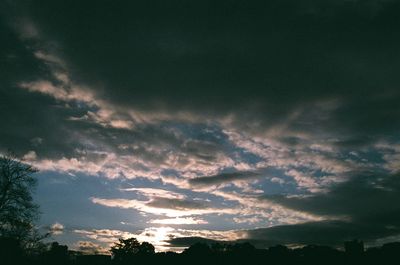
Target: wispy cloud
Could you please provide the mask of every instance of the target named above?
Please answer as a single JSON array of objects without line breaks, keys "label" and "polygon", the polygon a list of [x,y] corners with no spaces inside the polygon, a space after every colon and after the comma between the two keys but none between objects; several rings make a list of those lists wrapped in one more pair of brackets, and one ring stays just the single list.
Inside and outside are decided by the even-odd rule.
[{"label": "wispy cloud", "polygon": [[217,215],[226,214],[237,214],[239,210],[227,208],[215,208],[209,205],[190,200],[183,200],[169,199],[155,198],[151,200],[147,201],[132,200],[124,199],[113,199],[91,198],[91,200],[93,203],[108,207],[115,207],[125,209],[135,209],[141,212],[148,213],[156,215],[162,215],[170,217],[180,217],[196,215],[213,214],[219,214]]},{"label": "wispy cloud", "polygon": [[163,189],[153,188],[123,188],[122,191],[133,191],[138,193],[148,198],[160,197],[168,199],[184,199],[186,196],[183,194],[178,193]]},{"label": "wispy cloud", "polygon": [[175,225],[183,225],[188,224],[186,225],[199,224],[208,224],[208,222],[202,219],[199,219],[191,217],[175,217],[177,218],[158,219],[154,219],[150,221],[150,223],[155,224]]}]

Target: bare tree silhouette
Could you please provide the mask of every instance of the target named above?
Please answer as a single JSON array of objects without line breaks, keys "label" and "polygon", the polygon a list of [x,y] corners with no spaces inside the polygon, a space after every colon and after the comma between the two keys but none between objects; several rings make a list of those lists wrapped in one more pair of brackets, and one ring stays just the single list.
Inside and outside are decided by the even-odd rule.
[{"label": "bare tree silhouette", "polygon": [[0,237],[5,238],[12,238],[24,244],[32,244],[32,240],[38,240],[39,238],[33,224],[36,219],[39,215],[39,206],[33,202],[32,192],[34,191],[37,181],[32,175],[37,171],[35,168],[28,164],[24,163],[11,154],[8,154],[4,156],[0,156]]}]

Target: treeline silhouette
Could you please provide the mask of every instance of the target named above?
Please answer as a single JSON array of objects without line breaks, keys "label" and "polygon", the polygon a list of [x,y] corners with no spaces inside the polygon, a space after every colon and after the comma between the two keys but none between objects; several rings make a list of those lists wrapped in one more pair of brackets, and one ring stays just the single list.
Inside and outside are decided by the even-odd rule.
[{"label": "treeline silhouette", "polygon": [[196,243],[185,249],[182,253],[168,252],[156,252],[152,244],[145,242],[139,243],[135,238],[121,239],[110,249],[110,255],[98,254],[85,254],[78,251],[72,251],[66,246],[54,242],[39,250],[29,251],[22,248],[14,238],[0,238],[0,264],[47,265],[116,265],[141,264],[145,265],[166,264],[186,265],[195,264],[210,265],[214,264],[229,265],[261,264],[265,265],[272,264],[282,265],[331,264],[400,264],[400,242],[388,243],[382,246],[369,248],[365,250],[362,241],[353,240],[345,243],[343,251],[329,246],[310,245],[292,249],[282,245],[273,246],[265,249],[258,249],[249,243],[226,244],[220,243],[207,244],[203,243]]}]

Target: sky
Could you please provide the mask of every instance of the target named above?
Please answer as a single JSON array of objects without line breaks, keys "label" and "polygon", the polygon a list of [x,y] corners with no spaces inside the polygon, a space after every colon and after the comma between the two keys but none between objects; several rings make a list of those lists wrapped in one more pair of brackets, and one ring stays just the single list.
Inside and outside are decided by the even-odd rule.
[{"label": "sky", "polygon": [[41,206],[40,229],[51,231],[51,238],[76,250],[105,253],[118,238],[136,237],[140,241],[148,241],[156,246],[157,251],[180,250],[197,241],[249,242],[260,248],[282,243],[291,246],[314,244],[341,246],[345,240],[362,239],[370,246],[400,239],[400,135],[400,33],[400,2],[391,0],[263,1],[152,1],[35,1],[3,0],[0,5],[0,154],[10,150],[39,169],[35,201]]}]

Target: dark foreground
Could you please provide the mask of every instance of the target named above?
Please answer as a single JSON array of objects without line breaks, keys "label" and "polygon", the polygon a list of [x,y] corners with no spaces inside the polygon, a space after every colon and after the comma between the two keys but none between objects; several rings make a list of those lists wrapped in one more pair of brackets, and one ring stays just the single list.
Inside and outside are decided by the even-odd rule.
[{"label": "dark foreground", "polygon": [[283,265],[288,264],[292,265],[313,264],[400,264],[400,242],[386,244],[380,247],[369,248],[364,250],[362,243],[357,241],[348,242],[344,251],[338,250],[330,247],[309,245],[301,248],[291,249],[280,245],[264,249],[257,249],[249,243],[243,243],[231,245],[227,244],[215,244],[209,245],[201,243],[194,244],[181,253],[165,252],[130,253],[129,251],[112,257],[109,255],[84,255],[81,253],[73,251],[69,251],[67,247],[53,243],[49,248],[36,253],[30,253],[14,245],[11,242],[1,241],[0,258],[0,264],[22,264],[39,265],[43,264],[76,265],[114,265],[137,264],[174,264],[178,265],[195,264],[202,264],[206,265],[217,264],[228,265],[241,264],[245,265],[249,264],[254,265],[261,264],[265,265],[272,264]]}]

